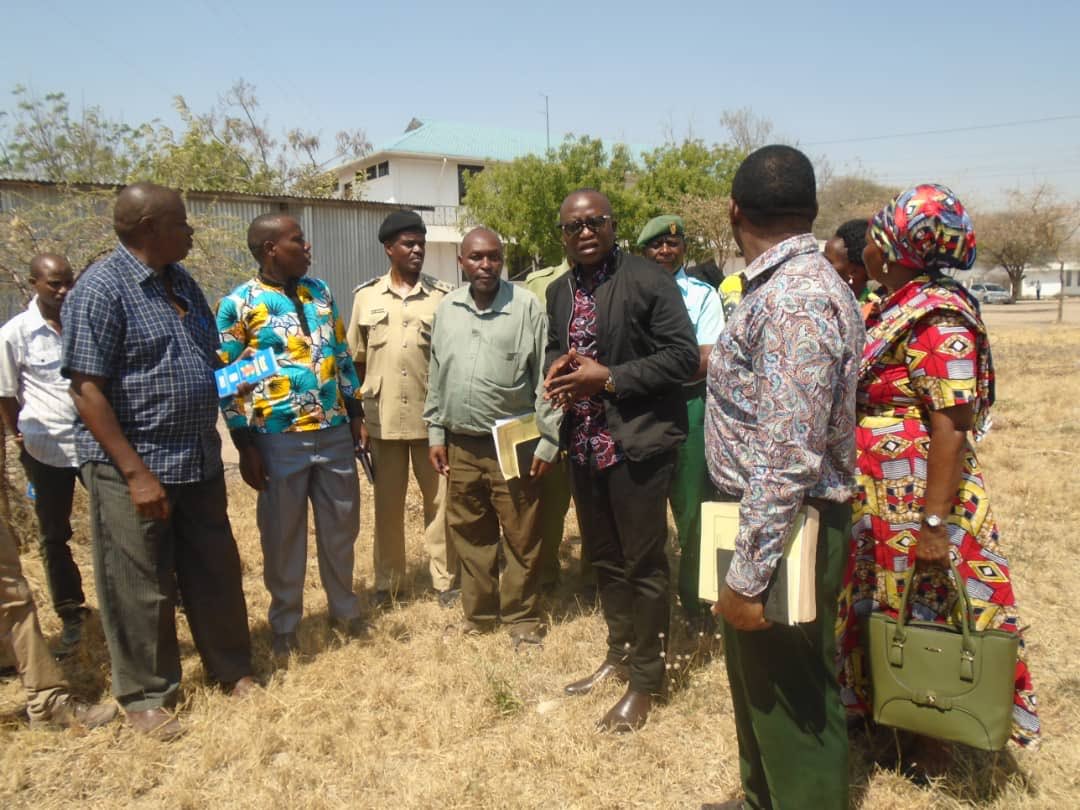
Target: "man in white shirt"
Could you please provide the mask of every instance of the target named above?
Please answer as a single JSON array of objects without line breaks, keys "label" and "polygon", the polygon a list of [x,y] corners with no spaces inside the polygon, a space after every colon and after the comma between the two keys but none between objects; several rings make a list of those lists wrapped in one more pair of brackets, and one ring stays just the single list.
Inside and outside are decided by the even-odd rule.
[{"label": "man in white shirt", "polygon": [[20,447],[20,457],[35,494],[34,504],[40,528],[41,550],[54,609],[63,622],[63,632],[55,654],[59,659],[70,655],[80,641],[85,608],[81,576],[68,544],[72,534],[70,519],[77,468],[74,441],[75,408],[69,392],[69,381],[61,376],[61,305],[74,283],[73,270],[65,257],[45,252],[34,257],[30,264],[30,283],[35,295],[26,310],[0,327],[0,412],[6,429]]}]

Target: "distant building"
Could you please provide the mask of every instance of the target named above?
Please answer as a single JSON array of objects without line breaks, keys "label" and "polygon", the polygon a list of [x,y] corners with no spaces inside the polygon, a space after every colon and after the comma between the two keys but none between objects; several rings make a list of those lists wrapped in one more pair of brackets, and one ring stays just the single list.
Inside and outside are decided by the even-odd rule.
[{"label": "distant building", "polygon": [[[1053,262],[1042,265],[1026,267],[1021,288],[1021,299],[1036,299],[1036,282],[1040,284],[1040,294],[1042,299],[1057,297],[1061,288],[1062,266],[1058,263]],[[991,282],[1000,284],[1011,291],[1011,281],[1006,271],[1000,267],[992,268],[976,265],[970,273],[957,273],[956,277],[967,286],[975,282]],[[1064,262],[1064,287],[1066,296],[1080,296],[1080,262]]]},{"label": "distant building", "polygon": [[456,263],[457,249],[463,235],[461,224],[461,207],[465,194],[465,174],[481,172],[490,165],[508,162],[530,154],[541,155],[547,151],[545,134],[436,121],[421,122],[414,119],[401,136],[379,147],[367,156],[331,169],[338,177],[338,197],[353,198],[355,188],[360,188],[363,200],[424,208],[420,212],[428,228],[425,272],[455,284],[460,281]]}]

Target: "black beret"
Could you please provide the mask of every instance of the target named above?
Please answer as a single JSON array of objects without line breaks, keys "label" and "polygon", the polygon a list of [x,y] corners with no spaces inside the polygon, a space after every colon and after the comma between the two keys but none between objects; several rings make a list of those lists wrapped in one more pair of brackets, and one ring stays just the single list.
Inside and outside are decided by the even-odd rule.
[{"label": "black beret", "polygon": [[400,233],[404,231],[416,231],[426,234],[426,228],[420,215],[413,211],[400,210],[393,212],[387,216],[381,225],[378,232],[378,238],[381,243],[385,244],[391,241]]}]

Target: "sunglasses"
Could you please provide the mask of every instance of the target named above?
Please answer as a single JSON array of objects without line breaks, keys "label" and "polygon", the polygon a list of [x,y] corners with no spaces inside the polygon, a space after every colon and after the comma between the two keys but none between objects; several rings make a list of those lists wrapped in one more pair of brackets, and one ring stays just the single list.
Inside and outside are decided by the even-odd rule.
[{"label": "sunglasses", "polygon": [[577,236],[587,227],[591,232],[596,233],[612,220],[611,215],[600,215],[602,216],[588,217],[582,220],[577,220],[567,223],[559,223],[556,227],[569,236]]}]

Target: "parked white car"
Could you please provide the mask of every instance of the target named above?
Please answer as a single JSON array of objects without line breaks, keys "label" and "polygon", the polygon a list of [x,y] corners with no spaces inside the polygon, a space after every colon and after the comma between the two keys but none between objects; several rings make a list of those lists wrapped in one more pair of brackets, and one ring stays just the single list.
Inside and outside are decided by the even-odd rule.
[{"label": "parked white car", "polygon": [[973,283],[969,288],[971,292],[978,301],[985,304],[1013,304],[1014,300],[1011,294],[1007,289],[1000,285],[992,283]]}]

